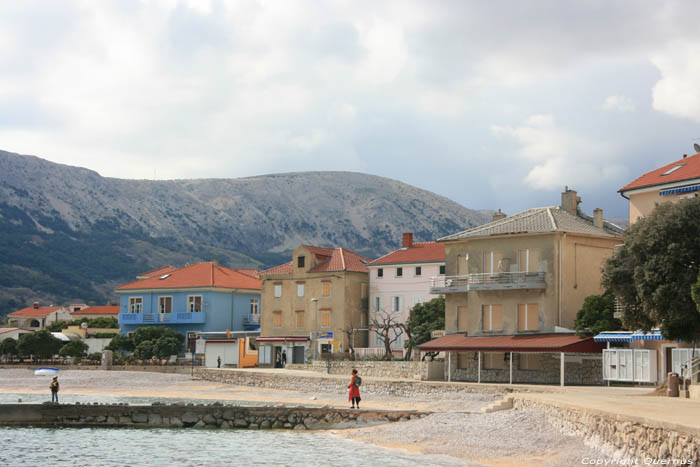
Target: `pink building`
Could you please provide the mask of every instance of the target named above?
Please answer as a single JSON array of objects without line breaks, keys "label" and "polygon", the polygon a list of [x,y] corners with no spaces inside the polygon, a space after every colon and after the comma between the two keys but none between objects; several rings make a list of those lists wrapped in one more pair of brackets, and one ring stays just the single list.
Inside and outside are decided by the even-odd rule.
[{"label": "pink building", "polygon": [[[410,311],[414,305],[428,301],[439,296],[430,292],[430,278],[445,274],[445,246],[436,242],[413,242],[413,233],[404,233],[401,248],[368,264],[370,289],[369,296],[369,323],[376,321],[382,322],[388,318],[401,324],[408,319]],[[384,348],[383,340],[374,332],[370,330],[369,347]],[[404,340],[401,331],[397,329],[398,338],[392,345],[392,350],[401,351],[404,347]]]}]

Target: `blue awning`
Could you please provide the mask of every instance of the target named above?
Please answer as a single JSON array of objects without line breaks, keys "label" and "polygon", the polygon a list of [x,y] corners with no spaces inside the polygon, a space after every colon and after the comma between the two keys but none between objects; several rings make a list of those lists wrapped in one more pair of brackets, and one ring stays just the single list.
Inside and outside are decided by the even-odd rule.
[{"label": "blue awning", "polygon": [[666,340],[664,336],[662,335],[660,330],[653,330],[648,332],[640,331],[636,331],[632,336],[632,340]]},{"label": "blue awning", "polygon": [[700,185],[692,185],[694,186],[689,186],[660,191],[660,195],[666,195],[684,193],[691,192],[700,191]]},{"label": "blue awning", "polygon": [[612,331],[610,332],[604,332],[594,336],[594,341],[599,342],[632,342],[632,337],[633,333],[630,331]]}]

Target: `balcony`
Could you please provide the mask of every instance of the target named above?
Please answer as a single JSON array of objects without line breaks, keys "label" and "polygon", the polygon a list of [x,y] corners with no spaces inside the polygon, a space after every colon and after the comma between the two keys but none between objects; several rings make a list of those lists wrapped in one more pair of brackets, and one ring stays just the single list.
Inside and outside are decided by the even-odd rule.
[{"label": "balcony", "polygon": [[260,314],[249,314],[243,318],[243,325],[247,327],[259,327],[260,325]]},{"label": "balcony", "polygon": [[441,276],[431,278],[430,294],[436,294],[454,293],[475,291],[504,290],[546,289],[547,286],[544,272],[510,272],[506,273],[484,274],[472,274],[460,276]]},{"label": "balcony", "polygon": [[118,317],[119,324],[139,325],[142,324],[200,324],[205,323],[206,317],[204,312],[188,312],[159,313],[120,313]]}]

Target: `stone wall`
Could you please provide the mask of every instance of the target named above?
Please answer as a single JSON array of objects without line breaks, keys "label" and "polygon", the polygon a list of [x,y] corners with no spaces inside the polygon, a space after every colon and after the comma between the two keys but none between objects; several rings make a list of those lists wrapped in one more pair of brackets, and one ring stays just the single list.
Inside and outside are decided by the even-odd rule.
[{"label": "stone wall", "polygon": [[[539,354],[539,369],[529,370],[520,370],[520,361],[525,354],[513,353],[513,384],[553,384],[558,385],[560,381],[560,354],[544,353]],[[598,354],[570,354],[565,356],[565,385],[599,385],[603,384],[602,373],[602,357]],[[477,353],[473,352],[453,353],[451,360],[451,381],[460,381],[477,382],[478,362]],[[504,360],[504,369],[481,369],[481,382],[509,383],[510,374],[509,361]]]},{"label": "stone wall", "polygon": [[321,361],[317,361],[307,364],[290,364],[286,366],[289,368],[329,374],[344,375],[350,377],[352,368],[358,369],[359,374],[363,376],[368,376],[419,380],[423,379],[427,379],[427,375],[425,365],[421,365],[421,361],[381,361],[363,360],[357,361],[340,360],[331,362]]},{"label": "stone wall", "polygon": [[533,407],[543,411],[549,423],[566,433],[583,437],[586,441],[607,451],[620,460],[620,465],[625,462],[629,465],[636,463],[640,465],[697,465],[700,461],[700,435],[677,428],[654,426],[649,422],[636,421],[630,418],[623,418],[585,410],[559,406],[550,402],[543,402],[529,399],[525,397],[514,397],[514,405],[516,409]]},{"label": "stone wall", "polygon": [[299,430],[356,427],[362,425],[386,423],[407,420],[427,415],[421,412],[338,409],[328,408],[242,407],[215,403],[208,405],[181,404],[165,405],[156,403],[150,406],[108,405],[97,404],[87,405],[47,404],[9,404],[0,406],[0,426],[86,426],[109,427],[147,427],[245,429],[292,429]]}]

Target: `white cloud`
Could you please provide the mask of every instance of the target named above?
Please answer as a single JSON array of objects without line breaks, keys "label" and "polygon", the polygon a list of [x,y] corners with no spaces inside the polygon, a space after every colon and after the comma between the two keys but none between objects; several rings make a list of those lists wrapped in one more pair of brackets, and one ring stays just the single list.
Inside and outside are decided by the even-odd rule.
[{"label": "white cloud", "polygon": [[659,70],[661,74],[661,78],[655,85],[653,89],[653,107],[657,110],[674,116],[691,119],[700,123],[700,67],[700,42],[690,43],[677,43],[672,44],[662,52],[652,56],[651,61]]},{"label": "white cloud", "polygon": [[609,160],[614,153],[613,147],[608,143],[592,139],[568,130],[556,127],[553,115],[534,115],[529,117],[523,125],[516,127],[491,126],[491,131],[496,135],[509,137],[520,146],[518,153],[528,164],[528,173],[523,177],[526,183],[536,189],[550,190],[566,185],[584,188],[593,188],[601,183],[619,176],[625,172],[624,167]]},{"label": "white cloud", "polygon": [[604,110],[612,111],[625,112],[631,112],[635,110],[635,105],[631,98],[623,95],[611,95],[606,98],[602,106]]}]

